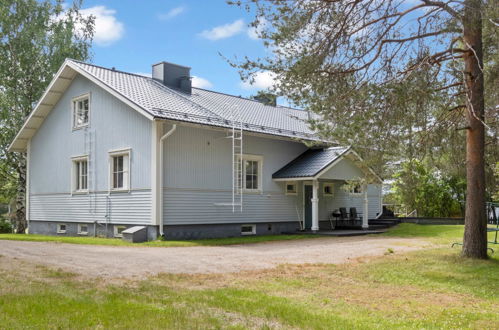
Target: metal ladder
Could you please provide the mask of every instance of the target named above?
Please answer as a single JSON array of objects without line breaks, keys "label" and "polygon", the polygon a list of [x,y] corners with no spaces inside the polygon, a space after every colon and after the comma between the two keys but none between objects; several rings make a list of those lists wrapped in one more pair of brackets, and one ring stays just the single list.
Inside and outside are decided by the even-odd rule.
[{"label": "metal ladder", "polygon": [[237,205],[242,213],[243,208],[243,156],[243,127],[238,107],[235,107],[237,114],[237,120],[233,108],[232,119],[232,125],[231,134],[230,138],[232,139],[232,210],[234,214]]},{"label": "metal ladder", "polygon": [[95,173],[95,162],[96,164],[95,155],[95,132],[88,128],[85,128],[84,135],[84,149],[87,156],[87,177],[88,199],[88,211],[91,215],[96,213],[96,204]]}]

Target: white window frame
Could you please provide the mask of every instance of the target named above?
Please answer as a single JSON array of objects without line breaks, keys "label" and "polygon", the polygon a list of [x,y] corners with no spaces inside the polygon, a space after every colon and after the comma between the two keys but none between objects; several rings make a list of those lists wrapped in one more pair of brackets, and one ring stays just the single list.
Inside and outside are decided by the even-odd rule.
[{"label": "white window frame", "polygon": [[[323,183],[323,196],[328,197],[333,197],[334,195],[334,183],[327,182],[329,183]],[[332,193],[326,193],[326,187],[329,187],[331,192]]]},{"label": "white window frame", "polygon": [[[87,224],[78,224],[78,235],[88,235],[88,231],[89,225]],[[87,230],[86,231],[82,231],[82,227],[85,226],[87,227]]]},{"label": "white window frame", "polygon": [[[72,98],[71,102],[72,126],[72,130],[78,130],[89,126],[90,122],[91,108],[91,97],[90,93],[87,93],[82,95]],[[77,102],[84,101],[86,98],[88,101],[88,113],[87,115],[88,119],[86,123],[78,125],[76,120],[77,110],[75,104],[77,104]]]},{"label": "white window frame", "polygon": [[[244,236],[256,235],[256,224],[245,224],[241,225],[241,235]],[[243,227],[250,227],[252,228],[251,232],[243,232]]]},{"label": "white window frame", "polygon": [[[243,166],[242,173],[243,178],[242,181],[243,189],[241,190],[245,193],[261,193],[263,190],[262,183],[263,185],[263,156],[259,155],[242,154],[242,162]],[[256,189],[252,189],[246,188],[246,170],[245,161],[254,161],[258,162],[257,182],[258,188]],[[238,157],[238,160],[241,161],[241,157]]]},{"label": "white window frame", "polygon": [[122,228],[122,231],[127,229],[128,228],[124,225],[114,225],[113,227],[114,237],[119,238],[123,237],[123,234],[119,232],[119,229]]},{"label": "white window frame", "polygon": [[[83,155],[81,156],[76,156],[71,158],[72,163],[72,167],[71,182],[71,188],[72,194],[84,194],[89,192],[89,188],[88,190],[89,184],[88,180],[89,178],[88,174],[89,166],[88,159],[88,155]],[[87,163],[87,181],[87,185],[86,189],[77,189],[77,185],[76,182],[77,178],[79,181],[79,173],[77,173],[77,169],[76,162],[86,161]]]},{"label": "white window frame", "polygon": [[[58,234],[62,234],[66,233],[67,229],[67,224],[63,223],[58,223],[57,226],[57,232]],[[65,226],[65,228],[63,229],[61,229],[61,226]]]},{"label": "white window frame", "polygon": [[[288,195],[297,195],[297,182],[295,181],[288,181],[290,182],[285,182],[285,194]],[[292,191],[288,190],[288,186],[290,185],[294,186],[294,190]]]},{"label": "white window frame", "polygon": [[[128,149],[114,150],[109,152],[109,192],[129,192],[131,188],[131,173],[130,175],[131,169],[131,148],[126,148]],[[118,157],[120,156],[126,157],[123,161],[123,187],[118,188],[114,188],[114,157]]]},{"label": "white window frame", "polygon": [[[357,183],[359,184],[351,185],[350,190],[350,195],[355,196],[359,196],[363,194],[364,192],[364,187],[361,183]],[[357,185],[359,188],[359,192],[356,192],[354,191],[356,187]]]}]

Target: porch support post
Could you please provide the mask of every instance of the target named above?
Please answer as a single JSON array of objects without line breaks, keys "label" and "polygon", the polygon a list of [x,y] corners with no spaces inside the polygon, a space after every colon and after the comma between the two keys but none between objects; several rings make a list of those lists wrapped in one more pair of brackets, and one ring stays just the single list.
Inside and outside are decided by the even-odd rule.
[{"label": "porch support post", "polygon": [[367,190],[368,190],[368,184],[364,185],[364,188],[363,197],[364,195],[363,211],[362,228],[364,229],[368,229],[369,225],[368,224],[368,194]]},{"label": "porch support post", "polygon": [[319,229],[319,209],[318,205],[319,201],[318,196],[319,184],[318,180],[313,180],[313,192],[311,201],[312,205],[312,225],[311,230],[314,231],[318,231]]}]

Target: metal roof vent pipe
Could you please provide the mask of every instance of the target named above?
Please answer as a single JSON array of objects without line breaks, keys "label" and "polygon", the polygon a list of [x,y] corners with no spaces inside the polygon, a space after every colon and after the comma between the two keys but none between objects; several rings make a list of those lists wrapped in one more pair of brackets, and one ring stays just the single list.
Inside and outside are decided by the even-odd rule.
[{"label": "metal roof vent pipe", "polygon": [[192,85],[190,73],[191,68],[189,67],[163,61],[159,63],[152,65],[152,78],[168,87],[176,89],[188,94],[191,94],[192,90]]}]

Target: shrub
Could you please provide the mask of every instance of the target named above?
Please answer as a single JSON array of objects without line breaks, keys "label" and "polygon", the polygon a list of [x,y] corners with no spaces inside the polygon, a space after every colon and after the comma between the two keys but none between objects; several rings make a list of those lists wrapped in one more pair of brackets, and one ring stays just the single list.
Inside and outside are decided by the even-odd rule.
[{"label": "shrub", "polygon": [[12,224],[7,220],[3,218],[0,218],[0,233],[12,233],[13,229]]}]

